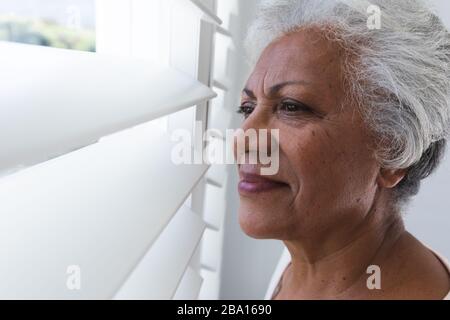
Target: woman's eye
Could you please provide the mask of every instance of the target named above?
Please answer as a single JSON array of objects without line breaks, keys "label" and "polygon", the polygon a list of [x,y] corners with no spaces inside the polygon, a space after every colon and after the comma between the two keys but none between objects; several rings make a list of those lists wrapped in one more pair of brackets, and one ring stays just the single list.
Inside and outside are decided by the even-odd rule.
[{"label": "woman's eye", "polygon": [[240,106],[239,105],[237,112],[240,114],[244,115],[245,118],[247,118],[253,111],[255,107],[252,105],[248,104],[244,104]]},{"label": "woman's eye", "polygon": [[303,111],[307,111],[307,107],[303,106],[302,104],[290,102],[282,102],[280,106],[280,109],[288,113],[294,113]]}]

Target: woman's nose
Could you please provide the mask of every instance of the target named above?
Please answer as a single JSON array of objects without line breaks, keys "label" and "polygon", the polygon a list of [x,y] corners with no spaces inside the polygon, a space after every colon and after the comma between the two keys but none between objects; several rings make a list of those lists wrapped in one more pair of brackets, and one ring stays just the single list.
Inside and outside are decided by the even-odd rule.
[{"label": "woman's nose", "polygon": [[268,129],[270,121],[270,115],[268,111],[264,106],[259,105],[254,108],[254,109],[250,115],[244,120],[241,126],[241,129],[245,131],[252,129],[256,130],[261,129]]},{"label": "woman's nose", "polygon": [[[262,154],[270,156],[271,152],[271,148],[273,141],[273,136],[272,134],[275,129],[271,127],[270,116],[267,112],[261,110],[262,108],[256,107],[253,111],[244,121],[240,130],[237,130],[234,139],[234,151],[235,157],[238,162],[239,163],[243,161],[248,164],[248,158],[250,154],[260,155]],[[241,158],[245,155],[245,159]]]}]

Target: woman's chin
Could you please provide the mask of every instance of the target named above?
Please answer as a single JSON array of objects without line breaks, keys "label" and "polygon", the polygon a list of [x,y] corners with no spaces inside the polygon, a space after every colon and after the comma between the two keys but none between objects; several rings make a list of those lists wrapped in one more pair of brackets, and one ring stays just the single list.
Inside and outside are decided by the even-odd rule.
[{"label": "woman's chin", "polygon": [[239,214],[239,222],[240,226],[244,233],[250,237],[257,239],[273,239],[277,238],[277,230],[276,225],[273,220],[266,217],[262,214],[255,214],[241,211],[240,209]]}]

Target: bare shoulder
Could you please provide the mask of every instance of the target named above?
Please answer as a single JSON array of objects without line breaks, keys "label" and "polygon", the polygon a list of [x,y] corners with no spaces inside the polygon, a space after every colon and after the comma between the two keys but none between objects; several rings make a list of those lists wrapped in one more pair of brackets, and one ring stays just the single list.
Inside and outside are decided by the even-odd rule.
[{"label": "bare shoulder", "polygon": [[388,258],[386,267],[382,268],[382,290],[375,294],[384,299],[442,299],[447,295],[450,290],[450,275],[449,271],[435,254],[431,251],[411,234],[407,233],[398,241],[395,248]]}]

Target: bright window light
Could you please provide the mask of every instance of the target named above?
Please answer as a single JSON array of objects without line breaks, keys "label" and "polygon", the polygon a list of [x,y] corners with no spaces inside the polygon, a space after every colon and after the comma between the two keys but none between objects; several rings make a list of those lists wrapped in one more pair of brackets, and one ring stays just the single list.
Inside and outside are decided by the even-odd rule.
[{"label": "bright window light", "polygon": [[45,46],[94,52],[96,50],[95,23],[95,0],[6,0],[0,2],[0,40]]}]

